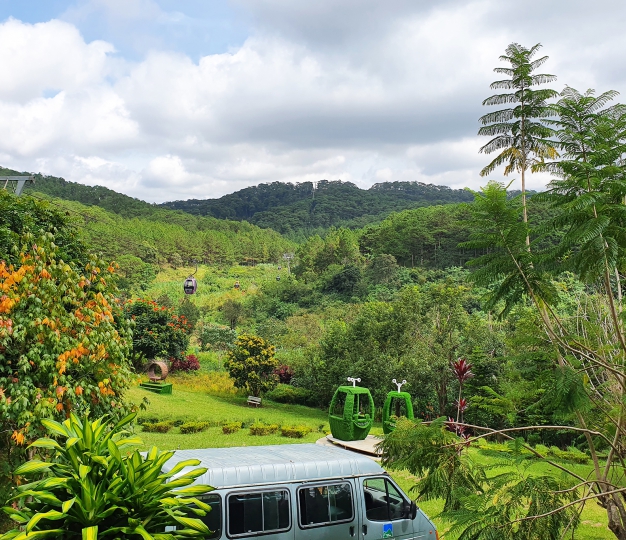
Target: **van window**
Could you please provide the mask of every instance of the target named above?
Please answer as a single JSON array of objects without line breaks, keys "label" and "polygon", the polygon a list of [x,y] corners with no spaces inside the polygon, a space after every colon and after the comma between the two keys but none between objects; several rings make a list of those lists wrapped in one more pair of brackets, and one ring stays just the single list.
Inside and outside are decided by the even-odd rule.
[{"label": "van window", "polygon": [[221,537],[222,529],[222,519],[221,496],[214,494],[200,498],[202,501],[211,506],[211,511],[202,517],[198,516],[194,516],[201,520],[213,533],[205,538],[209,539],[216,539]]},{"label": "van window", "polygon": [[290,529],[290,511],[289,494],[287,490],[269,491],[250,493],[240,493],[228,495],[228,531],[230,536],[242,536],[250,534],[281,531]]},{"label": "van window", "polygon": [[353,517],[353,507],[351,487],[347,482],[343,484],[327,485],[320,485],[302,488],[298,489],[300,523],[302,527],[308,527],[348,521],[352,521]]},{"label": "van window", "polygon": [[366,518],[372,521],[392,521],[406,518],[403,512],[406,500],[396,487],[392,484],[390,480],[385,478],[374,478],[363,481],[364,491],[364,497],[366,509]]}]

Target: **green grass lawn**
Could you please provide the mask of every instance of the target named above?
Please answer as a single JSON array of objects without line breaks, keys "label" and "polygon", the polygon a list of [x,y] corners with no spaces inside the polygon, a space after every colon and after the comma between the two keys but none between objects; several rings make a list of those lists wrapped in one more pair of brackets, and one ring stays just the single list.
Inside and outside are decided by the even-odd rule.
[{"label": "green grass lawn", "polygon": [[196,434],[181,434],[179,428],[175,427],[166,434],[141,432],[141,437],[147,447],[155,445],[162,449],[180,449],[214,447],[225,447],[314,442],[325,435],[323,430],[328,430],[327,414],[323,411],[303,406],[281,404],[265,401],[261,409],[247,406],[245,396],[220,397],[209,395],[199,391],[185,390],[175,383],[173,395],[163,395],[153,394],[137,387],[130,390],[130,398],[139,403],[144,397],[148,397],[150,404],[147,409],[140,414],[140,418],[165,420],[200,421],[240,421],[248,424],[258,420],[268,424],[289,425],[304,425],[314,430],[302,439],[285,438],[280,435],[256,436],[249,435],[249,429],[243,429],[236,433],[227,435],[222,433],[221,427],[214,427]]},{"label": "green grass lawn", "polygon": [[[170,377],[174,385],[173,395],[154,394],[137,387],[131,388],[129,397],[136,402],[141,402],[145,396],[150,402],[146,410],[140,413],[139,418],[177,421],[239,421],[251,423],[257,420],[270,424],[287,425],[305,425],[314,430],[302,439],[285,438],[280,435],[255,436],[249,435],[249,429],[243,429],[233,434],[225,435],[220,427],[212,427],[197,434],[181,434],[178,426],[163,434],[144,432],[137,425],[137,430],[146,448],[155,445],[162,449],[182,449],[304,443],[312,443],[324,436],[328,428],[327,412],[317,409],[295,405],[279,404],[264,400],[262,408],[254,408],[247,405],[245,396],[235,394],[232,388],[224,387],[223,376],[216,373],[212,376],[180,376]],[[606,512],[592,501],[587,503],[582,515],[582,523],[572,538],[578,540],[598,540],[615,538],[607,529]],[[436,517],[442,508],[442,500],[419,502],[420,508],[433,518],[442,533],[446,528],[446,523]],[[389,471],[406,493],[410,493],[417,479],[405,471]],[[493,463],[498,457],[499,452],[472,448],[472,457],[481,463]],[[587,476],[592,468],[588,465],[567,464],[582,476]],[[553,472],[546,463],[534,463],[531,470],[540,473]],[[202,388],[222,388],[222,396],[210,395]],[[382,434],[380,427],[375,427],[371,434]],[[455,536],[446,534],[445,539],[454,540]]]}]

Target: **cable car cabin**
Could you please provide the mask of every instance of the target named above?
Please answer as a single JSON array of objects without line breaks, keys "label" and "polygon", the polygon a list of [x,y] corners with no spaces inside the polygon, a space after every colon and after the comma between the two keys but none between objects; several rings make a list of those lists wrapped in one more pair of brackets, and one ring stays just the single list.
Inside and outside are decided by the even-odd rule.
[{"label": "cable car cabin", "polygon": [[368,388],[353,386],[339,386],[332,399],[329,412],[329,420],[332,436],[338,439],[346,441],[362,440],[366,438],[373,424],[374,412],[374,402]]},{"label": "cable car cabin", "polygon": [[197,282],[195,278],[191,276],[185,280],[184,285],[184,293],[189,295],[195,293],[197,289]]},{"label": "cable car cabin", "polygon": [[387,396],[384,404],[382,413],[383,427],[384,434],[391,433],[395,428],[397,418],[404,417],[410,419],[414,418],[411,395],[407,392],[390,391]]}]

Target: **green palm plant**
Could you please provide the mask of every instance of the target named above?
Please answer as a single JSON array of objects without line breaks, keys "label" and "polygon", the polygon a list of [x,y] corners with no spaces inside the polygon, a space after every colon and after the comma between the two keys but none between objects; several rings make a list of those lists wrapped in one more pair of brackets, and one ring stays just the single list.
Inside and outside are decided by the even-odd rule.
[{"label": "green palm plant", "polygon": [[[538,164],[557,156],[556,149],[550,139],[554,132],[544,121],[555,113],[547,101],[559,95],[552,89],[533,89],[533,87],[556,80],[554,75],[533,73],[548,60],[547,56],[532,60],[542,45],[538,44],[528,49],[514,42],[507,47],[505,55],[500,56],[500,60],[509,63],[511,67],[498,67],[493,70],[510,78],[493,82],[490,88],[510,90],[509,92],[494,95],[484,100],[482,105],[510,105],[510,107],[491,112],[481,117],[480,121],[483,125],[478,134],[493,137],[489,142],[480,148],[480,152],[488,154],[498,151],[499,153],[488,165],[481,170],[481,176],[489,176],[498,166],[505,165],[504,176],[516,171],[521,175],[522,206],[524,224],[528,221],[526,203],[526,173],[529,169],[533,171]],[[531,242],[527,233],[526,241],[528,248]]]},{"label": "green palm plant", "polygon": [[[206,485],[192,485],[197,478],[206,472],[206,468],[197,468],[182,474],[183,469],[200,465],[198,460],[183,461],[166,473],[162,472],[163,464],[173,456],[174,452],[161,452],[154,447],[144,455],[131,448],[141,444],[141,440],[122,429],[134,419],[134,414],[128,416],[114,426],[101,419],[90,421],[85,417],[82,421],[73,414],[63,423],[43,419],[42,424],[61,442],[51,438],[40,438],[30,446],[51,454],[48,461],[34,459],[22,465],[14,472],[18,475],[40,477],[33,481],[16,487],[17,493],[11,500],[16,502],[15,506],[3,508],[20,527],[1,535],[0,540],[16,540],[51,537],[87,540],[107,538],[113,539],[142,538],[146,540],[158,540],[203,537],[211,533],[205,524],[195,516],[204,516],[211,507],[197,498],[213,489]],[[165,533],[166,527],[174,530]]]}]

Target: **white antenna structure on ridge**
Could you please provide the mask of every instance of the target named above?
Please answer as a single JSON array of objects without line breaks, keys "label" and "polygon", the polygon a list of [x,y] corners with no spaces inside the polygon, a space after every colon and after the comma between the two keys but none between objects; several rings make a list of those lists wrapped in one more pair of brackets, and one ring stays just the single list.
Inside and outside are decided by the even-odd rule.
[{"label": "white antenna structure on ridge", "polygon": [[360,378],[356,378],[348,377],[347,380],[348,382],[352,382],[353,383],[353,387],[356,387],[356,382],[361,382],[361,380]]},{"label": "white antenna structure on ridge", "polygon": [[407,384],[407,382],[406,380],[402,380],[401,384],[400,382],[399,384],[395,378],[393,380],[392,378],[392,383],[396,384],[398,393],[402,392],[401,391],[401,387],[406,384]]}]

